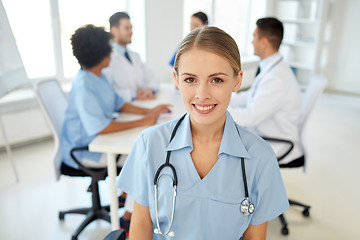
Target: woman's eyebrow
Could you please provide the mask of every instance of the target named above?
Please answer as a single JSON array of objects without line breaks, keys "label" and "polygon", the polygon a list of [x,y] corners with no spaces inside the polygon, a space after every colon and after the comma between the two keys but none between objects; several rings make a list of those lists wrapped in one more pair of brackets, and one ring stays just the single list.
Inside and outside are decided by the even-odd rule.
[{"label": "woman's eyebrow", "polygon": [[217,72],[219,73],[214,73],[208,76],[211,77],[220,75],[229,76],[227,74],[222,72]]},{"label": "woman's eyebrow", "polygon": [[[214,73],[208,76],[211,77],[220,75],[229,76],[227,74],[222,72],[217,72],[219,73]],[[194,76],[195,78],[196,74],[188,73],[182,73],[181,76],[185,75],[190,76]]]},{"label": "woman's eyebrow", "polygon": [[197,76],[195,74],[187,73],[182,73],[181,76],[185,75],[190,76]]}]

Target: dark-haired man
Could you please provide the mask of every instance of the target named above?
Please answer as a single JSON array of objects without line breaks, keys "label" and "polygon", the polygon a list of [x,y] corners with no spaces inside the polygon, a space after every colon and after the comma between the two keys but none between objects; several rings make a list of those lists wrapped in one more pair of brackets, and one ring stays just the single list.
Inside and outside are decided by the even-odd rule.
[{"label": "dark-haired man", "polygon": [[[258,71],[250,90],[233,95],[230,105],[229,110],[236,122],[240,125],[247,127],[252,130],[257,134],[261,136],[291,140],[294,144],[294,148],[291,153],[280,162],[286,163],[299,157],[303,154],[299,144],[299,135],[298,122],[300,117],[301,105],[301,93],[296,79],[292,71],[278,52],[283,38],[283,25],[277,18],[268,18],[262,18],[257,21],[257,26],[253,35],[254,37],[252,43],[254,47],[254,53],[261,58]],[[284,153],[289,146],[284,144],[269,142],[278,156]]]},{"label": "dark-haired man", "polygon": [[127,45],[131,43],[132,33],[132,27],[129,15],[124,12],[117,12],[111,16],[109,20],[110,24],[110,30],[113,37],[113,46],[112,59],[108,68],[104,69],[104,73],[111,85],[119,95],[123,97],[125,101],[131,101],[135,99],[146,100],[155,99],[155,93],[158,89],[159,82],[153,73],[142,61],[139,54],[128,49]]}]

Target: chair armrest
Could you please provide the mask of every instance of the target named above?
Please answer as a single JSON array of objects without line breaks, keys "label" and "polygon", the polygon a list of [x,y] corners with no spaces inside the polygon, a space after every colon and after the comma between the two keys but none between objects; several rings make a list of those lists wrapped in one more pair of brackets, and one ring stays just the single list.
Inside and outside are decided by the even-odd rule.
[{"label": "chair armrest", "polygon": [[125,240],[126,238],[126,233],[124,229],[117,229],[119,230],[115,230],[108,234],[104,239],[105,240]]},{"label": "chair armrest", "polygon": [[104,169],[99,168],[98,170],[92,170],[87,167],[86,167],[74,156],[74,152],[84,151],[88,151],[89,150],[88,146],[85,146],[81,147],[76,147],[72,149],[71,148],[70,154],[72,158],[76,163],[82,171],[93,177],[96,175],[98,175],[100,171],[104,171],[104,173],[108,170]]},{"label": "chair armrest", "polygon": [[278,162],[279,161],[281,160],[289,154],[292,150],[294,146],[294,143],[288,140],[275,138],[266,137],[262,137],[263,139],[267,141],[271,141],[285,143],[290,145],[289,149],[283,154],[281,156],[277,157]]}]

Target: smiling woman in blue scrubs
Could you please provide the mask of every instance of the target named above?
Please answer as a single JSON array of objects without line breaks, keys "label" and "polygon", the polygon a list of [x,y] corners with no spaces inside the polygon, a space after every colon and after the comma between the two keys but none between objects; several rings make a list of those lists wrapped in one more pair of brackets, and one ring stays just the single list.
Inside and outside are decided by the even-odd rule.
[{"label": "smiling woman in blue scrubs", "polygon": [[[215,27],[205,27],[193,31],[181,42],[174,65],[174,78],[188,112],[178,128],[173,140],[169,143],[171,134],[179,119],[146,129],[138,138],[125,164],[116,185],[133,197],[136,201],[131,221],[130,232],[130,239],[245,239],[266,239],[267,222],[284,212],[289,206],[276,158],[270,146],[260,138],[235,123],[227,110],[232,93],[237,91],[241,85],[242,75],[239,50],[234,40],[225,32]],[[154,192],[154,178],[157,170],[165,162],[167,151],[171,151],[170,162],[176,170],[178,182],[173,221],[171,221],[173,206],[173,175],[170,168],[164,168],[158,178],[157,201]],[[245,217],[241,211],[241,203],[245,197],[245,184],[248,188],[249,201],[255,205],[255,211]],[[246,171],[247,185],[243,178],[242,169]],[[163,233],[170,232],[167,236],[159,234],[159,229]],[[245,168],[241,167],[244,158]]]}]

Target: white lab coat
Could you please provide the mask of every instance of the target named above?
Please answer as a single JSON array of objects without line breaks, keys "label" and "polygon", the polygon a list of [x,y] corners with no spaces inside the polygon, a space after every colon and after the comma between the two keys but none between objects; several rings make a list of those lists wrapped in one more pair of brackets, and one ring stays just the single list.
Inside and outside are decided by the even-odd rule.
[{"label": "white lab coat", "polygon": [[131,64],[124,56],[114,48],[111,57],[111,61],[109,67],[105,68],[103,72],[110,84],[116,92],[128,102],[133,100],[134,95],[138,89],[150,88],[156,91],[158,90],[159,82],[151,70],[142,62],[139,54],[131,50],[127,50],[132,62]]},{"label": "white lab coat", "polygon": [[[293,73],[289,67],[283,60],[279,61],[282,57],[277,53],[271,56],[271,60],[262,68],[260,73],[255,79],[250,89],[233,95],[229,107],[229,111],[232,115],[235,121],[240,125],[248,128],[260,136],[284,139],[291,140],[294,144],[294,148],[291,153],[279,162],[286,163],[299,157],[303,154],[301,149],[299,135],[299,129],[298,124],[301,111],[301,93],[296,79]],[[269,142],[278,157],[288,149],[288,145],[280,143]],[[278,63],[274,66],[277,61]]]}]

